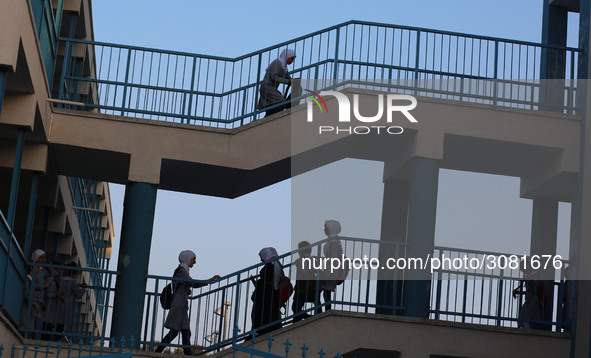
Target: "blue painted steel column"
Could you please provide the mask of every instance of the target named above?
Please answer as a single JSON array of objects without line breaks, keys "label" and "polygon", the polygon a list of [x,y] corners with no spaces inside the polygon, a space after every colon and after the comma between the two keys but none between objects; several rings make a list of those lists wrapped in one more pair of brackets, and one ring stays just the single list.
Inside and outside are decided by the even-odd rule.
[{"label": "blue painted steel column", "polygon": [[[544,0],[543,12],[542,39],[543,44],[563,47],[567,45],[567,26],[568,12],[566,8],[550,4],[550,0]],[[544,80],[549,79],[564,79],[566,74],[566,51],[554,49],[542,48],[541,54],[540,71],[540,78]],[[560,88],[558,81],[542,81],[540,89],[541,100],[549,105],[542,108],[545,110],[554,111],[561,111],[564,104],[564,88]]]},{"label": "blue painted steel column", "polygon": [[[556,254],[557,240],[558,214],[558,200],[549,198],[537,198],[533,200],[532,221],[530,248],[530,254],[539,256],[541,262],[546,263],[546,257],[552,257]],[[553,303],[549,302],[540,302],[543,308],[541,320],[550,323],[546,324],[534,323],[531,328],[543,330],[552,330]],[[544,285],[549,291],[547,297],[554,297],[554,267],[550,265],[545,269],[542,267],[536,271],[543,276],[539,278],[544,280]]]},{"label": "blue painted steel column", "polygon": [[591,3],[587,0],[580,0],[579,23],[579,48],[584,49],[579,58],[578,78],[583,80],[577,86],[577,101],[581,106],[579,162],[579,172],[576,178],[571,211],[571,233],[569,251],[569,274],[571,279],[568,286],[567,295],[568,304],[571,308],[571,357],[591,357],[591,305],[591,280],[588,280],[591,269],[591,262],[588,257],[591,253],[591,229],[588,218],[591,212],[591,186],[589,182],[591,175],[591,158],[589,153],[591,145],[591,128],[588,121],[591,117],[591,90],[589,82],[591,66]]},{"label": "blue painted steel column", "polygon": [[[567,32],[568,12],[566,8],[550,4],[550,0],[544,0],[543,10],[542,39],[543,44],[565,47],[567,44]],[[541,55],[541,64],[540,68],[541,74],[541,79],[564,79],[566,66],[566,55],[565,51],[556,50],[552,50],[544,48]]]},{"label": "blue painted steel column", "polygon": [[39,180],[39,174],[35,173],[32,179],[30,196],[27,220],[24,249],[23,253],[25,258],[28,258],[30,252],[33,228],[38,188]]},{"label": "blue painted steel column", "polygon": [[118,342],[124,337],[128,342],[132,335],[137,343],[140,337],[145,294],[154,217],[157,192],[157,188],[154,184],[140,183],[128,183],[126,187],[123,216],[122,220],[121,239],[118,260],[118,270],[120,274],[117,279],[115,291],[112,325],[112,335]]},{"label": "blue painted steel column", "polygon": [[[407,241],[407,258],[415,258],[424,260],[433,256],[438,186],[439,163],[436,159],[420,158],[414,158],[410,184]],[[415,270],[407,269],[405,276],[403,303],[406,308],[406,314],[413,317],[428,318],[429,314],[431,275],[429,269],[424,270],[420,269]]]},{"label": "blue painted steel column", "polygon": [[7,216],[7,221],[12,231],[14,223],[17,201],[21,167],[23,150],[24,146],[25,128],[19,128],[18,133],[15,157],[12,178],[9,205]]},{"label": "blue painted steel column", "polygon": [[[386,262],[389,258],[396,257],[402,257],[404,253],[404,247],[395,243],[406,243],[407,218],[408,216],[409,182],[404,180],[388,179],[384,181],[384,192],[383,197],[381,229],[380,240],[390,244],[384,245],[380,245],[379,258],[380,262]],[[402,306],[402,283],[399,270],[379,270],[376,293],[376,304],[385,307],[375,309],[377,314],[401,314],[400,310],[394,308]]]}]

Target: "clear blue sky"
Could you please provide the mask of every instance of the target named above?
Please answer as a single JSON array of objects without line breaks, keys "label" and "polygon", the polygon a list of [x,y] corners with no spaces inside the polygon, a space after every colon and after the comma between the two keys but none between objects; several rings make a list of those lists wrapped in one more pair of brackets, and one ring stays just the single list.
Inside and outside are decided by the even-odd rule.
[{"label": "clear blue sky", "polygon": [[[541,37],[542,0],[475,0],[324,1],[302,1],[280,2],[274,1],[122,0],[93,0],[93,9],[95,39],[101,41],[231,57],[247,53],[349,20],[364,20],[539,42]],[[214,198],[188,194],[159,191],[149,270],[151,274],[171,275],[177,264],[178,251],[190,248],[197,252],[197,265],[191,274],[196,278],[205,278],[217,273],[223,275],[257,262],[259,249],[265,246],[275,246],[281,254],[289,250],[291,230],[291,181],[286,181],[234,200]],[[531,201],[519,199],[519,179],[476,174],[442,171],[440,176],[436,244],[444,245],[452,239],[465,242],[468,247],[524,253],[528,251],[531,214]],[[112,202],[117,236],[113,252],[112,269],[116,266],[124,187],[112,184]],[[357,233],[348,231],[344,224],[343,235],[376,238],[379,231],[379,202],[364,203],[362,198],[355,198],[351,204],[373,211],[378,216],[374,232]],[[568,219],[569,205],[561,205],[560,238],[559,253],[567,254]],[[381,173],[379,166],[368,169],[380,175],[368,179],[368,184],[380,188]],[[318,238],[322,237],[322,216],[308,230],[317,230]],[[498,241],[513,242],[506,250],[499,249]],[[569,35],[569,45],[576,46],[576,37]]]}]

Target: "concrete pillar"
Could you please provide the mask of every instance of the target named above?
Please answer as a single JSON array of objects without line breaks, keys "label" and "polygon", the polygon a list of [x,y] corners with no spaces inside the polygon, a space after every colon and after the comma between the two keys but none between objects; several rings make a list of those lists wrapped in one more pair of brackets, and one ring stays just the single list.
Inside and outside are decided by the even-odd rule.
[{"label": "concrete pillar", "polygon": [[[533,200],[532,221],[530,248],[530,256],[537,255],[540,257],[540,262],[545,263],[547,259],[542,255],[551,255],[553,259],[556,253],[557,241],[558,213],[558,200],[549,198],[537,198]],[[550,260],[547,270],[541,268],[537,270],[539,277],[544,282],[544,290],[548,290],[548,297],[554,297],[554,268]],[[543,310],[541,320],[550,323],[546,324],[532,324],[533,328],[544,330],[552,330],[552,323],[553,310],[552,299],[547,302],[543,302]]]},{"label": "concrete pillar", "polygon": [[116,281],[112,325],[112,335],[118,342],[124,337],[128,343],[132,336],[137,344],[140,338],[142,321],[148,269],[157,191],[157,187],[153,184],[129,182],[126,186],[121,234],[121,238],[117,269],[120,273]]},{"label": "concrete pillar", "polygon": [[[405,243],[407,226],[408,210],[409,185],[408,181],[392,179],[386,179],[384,182],[384,187],[381,230],[380,240],[386,242],[394,244],[381,245],[379,251],[379,259],[383,267],[389,258],[404,256],[404,246],[398,245],[394,243]],[[376,313],[383,314],[402,314],[394,308],[402,306],[402,281],[401,272],[396,270],[379,270],[378,275],[376,298],[376,303],[387,307],[376,308]]]},{"label": "concrete pillar", "polygon": [[587,0],[580,0],[579,37],[579,47],[585,50],[580,54],[578,71],[579,77],[582,81],[578,85],[578,100],[581,105],[579,172],[576,180],[571,213],[571,231],[569,259],[571,263],[569,275],[573,284],[569,284],[568,291],[568,301],[571,307],[577,307],[574,311],[571,333],[571,357],[591,357],[591,351],[591,290],[591,282],[589,278],[591,270],[591,261],[589,257],[591,253],[591,221],[587,219],[591,216],[591,155],[591,126],[587,123],[591,117],[589,74],[591,73],[591,64],[589,51],[591,47],[591,3]]},{"label": "concrete pillar", "polygon": [[[541,82],[540,93],[541,101],[545,104],[541,108],[547,111],[561,112],[564,105],[565,95],[563,90],[566,67],[566,51],[557,49],[553,49],[543,48],[541,52],[540,77],[543,81]],[[544,0],[543,12],[542,39],[543,44],[565,47],[567,42],[567,12],[566,8],[554,5],[550,5],[550,0]]]},{"label": "concrete pillar", "polygon": [[[439,160],[424,158],[415,158],[413,164],[410,184],[407,241],[407,258],[413,258],[425,260],[433,255],[436,215],[439,167]],[[405,276],[403,300],[403,304],[406,308],[406,314],[413,317],[428,318],[429,314],[431,275],[429,270],[407,270]]]},{"label": "concrete pillar", "polygon": [[[566,47],[567,41],[567,28],[568,12],[566,8],[550,4],[550,0],[544,0],[543,13],[542,36],[542,43],[555,46]],[[541,67],[541,79],[564,79],[566,66],[566,55],[565,51],[549,49],[542,50]]]}]

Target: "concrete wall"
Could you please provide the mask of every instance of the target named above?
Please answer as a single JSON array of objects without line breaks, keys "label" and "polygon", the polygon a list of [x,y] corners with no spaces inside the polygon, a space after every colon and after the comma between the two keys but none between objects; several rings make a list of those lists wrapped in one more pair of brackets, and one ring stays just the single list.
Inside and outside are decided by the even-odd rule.
[{"label": "concrete wall", "polygon": [[[428,358],[432,355],[439,355],[470,358],[515,358],[532,357],[547,358],[568,357],[570,341],[567,334],[560,333],[538,332],[534,333],[516,329],[467,324],[389,316],[331,311],[275,332],[272,353],[285,356],[284,343],[288,338],[292,344],[289,356],[300,356],[300,348],[304,343],[309,347],[308,356],[316,357],[321,348],[326,352],[326,357],[332,357],[339,353],[344,354],[359,348],[368,348],[401,352],[401,358]],[[267,351],[268,347],[266,340],[255,344],[256,349]],[[229,357],[232,353],[228,351],[215,355],[219,357]],[[237,354],[239,358],[247,355]]]}]

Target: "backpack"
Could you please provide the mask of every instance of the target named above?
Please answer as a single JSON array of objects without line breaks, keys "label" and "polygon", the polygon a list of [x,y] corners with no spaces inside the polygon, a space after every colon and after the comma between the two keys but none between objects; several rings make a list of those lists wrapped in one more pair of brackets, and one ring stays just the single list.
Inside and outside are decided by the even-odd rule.
[{"label": "backpack", "polygon": [[290,281],[289,277],[288,277],[284,275],[280,280],[278,289],[279,293],[280,307],[284,307],[285,309],[288,300],[293,293],[294,292],[294,288]]},{"label": "backpack", "polygon": [[350,266],[349,264],[345,265],[343,262],[343,267],[338,270],[336,276],[336,285],[340,285],[344,282],[347,277],[350,270]]},{"label": "backpack", "polygon": [[172,304],[173,296],[173,286],[172,282],[171,282],[163,288],[163,289],[160,296],[160,303],[163,309],[170,309]]},{"label": "backpack", "polygon": [[[160,303],[162,308],[165,309],[170,309],[172,304],[174,294],[174,290],[173,286],[174,282],[171,282],[162,289],[160,296]],[[178,267],[174,272],[173,277],[175,276],[178,270]]]}]

